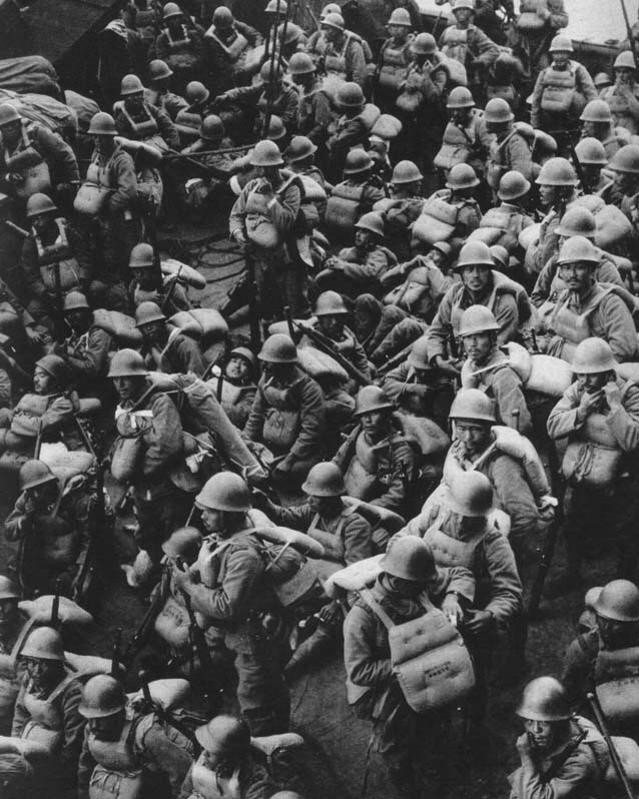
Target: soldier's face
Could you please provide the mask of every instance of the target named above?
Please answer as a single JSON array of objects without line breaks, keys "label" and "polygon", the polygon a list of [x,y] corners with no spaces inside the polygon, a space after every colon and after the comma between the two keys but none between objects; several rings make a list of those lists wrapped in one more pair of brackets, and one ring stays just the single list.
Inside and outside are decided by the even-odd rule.
[{"label": "soldier's face", "polygon": [[593,274],[594,270],[591,264],[584,262],[560,264],[559,273],[560,277],[571,291],[579,292],[588,288],[592,285],[594,278]]},{"label": "soldier's face", "polygon": [[467,124],[470,118],[470,114],[472,109],[468,108],[459,108],[451,110],[451,118],[453,122],[459,125],[463,126]]},{"label": "soldier's face", "polygon": [[126,96],[124,101],[127,109],[132,112],[137,112],[141,110],[143,105],[143,92],[139,92],[134,94]]},{"label": "soldier's face", "polygon": [[472,10],[465,8],[461,8],[453,11],[457,24],[461,26],[469,24],[471,20],[472,14]]},{"label": "soldier's face", "polygon": [[8,598],[6,599],[0,599],[0,636],[9,629],[14,626],[18,616],[18,599]]},{"label": "soldier's face", "polygon": [[331,338],[337,338],[342,335],[344,327],[344,321],[342,315],[326,315],[318,317],[318,326],[323,334]]},{"label": "soldier's face", "polygon": [[19,140],[22,129],[22,124],[20,120],[16,120],[8,123],[0,127],[0,135],[5,144],[12,146]]},{"label": "soldier's face", "polygon": [[142,392],[147,381],[144,376],[129,376],[117,377],[113,378],[115,388],[121,401],[133,400],[137,398]]},{"label": "soldier's face", "polygon": [[370,436],[375,436],[381,434],[384,428],[386,417],[386,413],[383,411],[371,411],[361,415],[360,417],[363,431]]},{"label": "soldier's face", "polygon": [[491,433],[489,423],[483,424],[470,420],[455,420],[455,438],[460,441],[464,449],[466,455],[470,457],[477,455],[484,451],[488,445]]},{"label": "soldier's face", "polygon": [[250,368],[244,359],[238,356],[233,356],[229,361],[226,367],[225,372],[227,377],[237,380],[249,378],[250,372]]},{"label": "soldier's face", "polygon": [[587,374],[582,374],[577,376],[578,384],[579,388],[585,391],[589,394],[594,394],[601,390],[608,381],[608,372],[601,372],[603,373]]},{"label": "soldier's face", "polygon": [[40,509],[48,507],[56,500],[58,493],[57,481],[51,481],[27,490],[27,494],[33,501],[37,509]]},{"label": "soldier's face", "polygon": [[31,225],[38,235],[42,234],[46,230],[53,218],[52,214],[40,214],[36,216],[31,219]]},{"label": "soldier's face", "polygon": [[598,183],[601,173],[602,166],[593,164],[582,164],[582,171],[584,178],[585,182],[592,185]]},{"label": "soldier's face", "polygon": [[363,229],[355,229],[355,243],[356,247],[364,248],[368,246],[371,241],[372,237],[371,232]]},{"label": "soldier's face", "polygon": [[541,204],[543,207],[547,207],[551,205],[555,199],[555,187],[543,184],[541,184],[538,191]]},{"label": "soldier's face", "polygon": [[556,737],[555,723],[547,721],[541,721],[525,719],[524,724],[525,729],[530,737],[533,747],[540,752],[548,751],[553,748]]},{"label": "soldier's face", "polygon": [[91,316],[89,309],[78,308],[78,309],[70,310],[65,314],[69,324],[75,331],[83,332],[88,329]]},{"label": "soldier's face", "polygon": [[468,356],[477,364],[483,363],[488,357],[492,350],[492,336],[488,333],[477,333],[463,338],[463,342],[464,348]]},{"label": "soldier's face", "polygon": [[103,741],[115,741],[119,739],[122,729],[124,725],[125,717],[124,711],[101,718],[94,718],[88,719],[87,724],[90,733],[94,735],[96,739]]},{"label": "soldier's face", "polygon": [[635,193],[637,186],[639,183],[638,176],[631,173],[625,173],[617,172],[615,174],[614,183],[623,193],[629,196]]},{"label": "soldier's face", "polygon": [[205,529],[208,534],[223,532],[225,527],[225,512],[216,509],[202,508],[201,515],[202,523]]},{"label": "soldier's face", "polygon": [[162,321],[155,321],[141,326],[140,329],[142,335],[144,339],[150,342],[160,342],[165,326]]},{"label": "soldier's face", "polygon": [[114,136],[97,135],[93,135],[92,137],[94,145],[98,152],[103,153],[110,153],[114,148]]},{"label": "soldier's face", "polygon": [[133,268],[133,275],[135,280],[141,288],[146,289],[152,288],[153,284],[153,277],[152,270],[145,268]]},{"label": "soldier's face", "polygon": [[49,392],[53,381],[52,376],[38,366],[36,366],[33,379],[35,392],[38,394],[43,395]]},{"label": "soldier's face", "polygon": [[470,265],[461,270],[462,281],[467,288],[474,292],[479,292],[486,288],[488,284],[491,272],[490,267],[482,265]]},{"label": "soldier's face", "polygon": [[639,637],[637,630],[637,624],[630,622],[621,622],[605,618],[601,616],[597,616],[597,623],[600,636],[607,650],[612,650],[625,648],[635,645]]},{"label": "soldier's face", "polygon": [[393,38],[398,40],[402,40],[406,38],[408,33],[408,29],[404,26],[400,25],[389,25],[388,28],[389,35]]},{"label": "soldier's face", "polygon": [[553,60],[556,66],[563,67],[567,66],[570,60],[571,53],[562,51],[557,51],[552,54]]},{"label": "soldier's face", "polygon": [[627,68],[620,68],[615,70],[616,83],[626,85],[634,83],[634,70]]},{"label": "soldier's face", "polygon": [[57,661],[43,658],[32,658],[28,657],[24,659],[27,674],[34,684],[36,688],[42,688],[55,683],[60,672],[60,668],[61,664]]},{"label": "soldier's face", "polygon": [[416,597],[420,594],[424,587],[422,583],[411,580],[407,580],[393,575],[387,574],[387,580],[389,585],[394,592],[403,597],[408,598],[412,598]]},{"label": "soldier's face", "polygon": [[326,41],[330,43],[334,43],[339,39],[340,33],[338,29],[331,26],[322,26],[321,30]]}]

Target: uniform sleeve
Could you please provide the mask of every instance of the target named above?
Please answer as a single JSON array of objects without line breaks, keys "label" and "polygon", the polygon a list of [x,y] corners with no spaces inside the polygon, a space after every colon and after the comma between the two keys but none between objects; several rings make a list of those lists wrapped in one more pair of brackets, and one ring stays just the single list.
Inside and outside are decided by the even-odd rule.
[{"label": "uniform sleeve", "polygon": [[89,332],[86,348],[68,355],[67,359],[73,371],[87,379],[96,378],[106,373],[108,354],[111,347],[112,337],[101,328],[93,327]]},{"label": "uniform sleeve", "polygon": [[366,260],[363,264],[347,261],[343,261],[343,271],[346,276],[361,283],[365,283],[369,281],[376,282],[380,280],[382,276],[389,266],[388,258],[383,249],[375,249],[367,254]]},{"label": "uniform sleeve", "polygon": [[353,81],[363,87],[366,81],[367,75],[367,67],[362,45],[355,40],[351,39],[345,55],[346,65],[346,71],[349,81]]},{"label": "uniform sleeve", "polygon": [[64,736],[64,743],[60,755],[60,762],[66,777],[66,783],[73,786],[77,778],[78,761],[83,743],[86,720],[78,711],[82,690],[80,683],[76,679],[64,693],[62,701],[62,711],[64,722],[63,732]]},{"label": "uniform sleeve", "polygon": [[583,420],[579,420],[577,416],[577,409],[580,403],[581,394],[576,381],[565,391],[561,398],[552,409],[547,420],[547,428],[549,436],[554,440],[565,438],[571,433],[583,426]]},{"label": "uniform sleeve", "polygon": [[296,460],[302,461],[313,457],[317,452],[320,446],[321,436],[324,430],[325,414],[322,391],[317,383],[310,378],[303,381],[301,399],[300,418],[300,429],[296,440],[291,449],[290,453],[284,460],[282,467],[288,465]]},{"label": "uniform sleeve", "polygon": [[576,710],[585,702],[587,693],[594,689],[593,678],[593,670],[598,648],[597,639],[593,636],[580,636],[570,643],[566,652],[561,680],[566,690],[571,707]]},{"label": "uniform sleeve", "polygon": [[253,189],[253,181],[246,185],[234,203],[229,216],[229,236],[233,237],[234,232],[240,230],[244,235],[245,231],[246,204],[249,191]]},{"label": "uniform sleeve", "polygon": [[560,766],[556,775],[547,782],[532,764],[519,767],[514,775],[513,786],[513,794],[519,799],[580,799],[589,793],[588,789],[599,778],[599,772],[592,749],[586,743],[577,747]]},{"label": "uniform sleeve", "polygon": [[377,621],[369,611],[356,604],[351,609],[347,615],[344,624],[344,664],[348,678],[353,684],[364,687],[377,688],[389,681],[392,675],[392,669],[390,658],[380,658],[377,652],[375,636]]},{"label": "uniform sleeve", "polygon": [[72,420],[74,411],[74,406],[72,401],[66,396],[63,395],[56,398],[49,406],[41,418],[42,430],[52,433],[57,431]]},{"label": "uniform sleeve", "polygon": [[186,336],[179,336],[177,340],[182,339],[180,342],[180,360],[182,361],[185,372],[193,373],[199,377],[203,374],[206,368],[200,348],[196,342],[185,335]]},{"label": "uniform sleeve", "polygon": [[236,30],[242,34],[247,40],[251,48],[255,48],[263,43],[263,38],[257,30],[246,23],[236,20],[235,25]]},{"label": "uniform sleeve", "polygon": [[547,262],[541,271],[538,276],[534,287],[531,293],[531,301],[535,307],[539,308],[550,296],[552,283],[554,276],[551,262]]},{"label": "uniform sleeve", "polygon": [[12,722],[11,735],[13,737],[21,737],[22,732],[30,716],[24,705],[24,690],[25,682],[23,678],[14,708],[14,713]]},{"label": "uniform sleeve", "polygon": [[346,518],[344,529],[344,558],[347,565],[351,564],[372,556],[374,554],[371,535],[371,526],[363,517],[358,514],[352,514]]},{"label": "uniform sleeve", "polygon": [[547,5],[550,16],[548,20],[551,28],[555,30],[567,27],[569,21],[569,17],[565,10],[564,0],[547,0]]},{"label": "uniform sleeve", "polygon": [[77,799],[89,799],[89,782],[96,762],[89,750],[87,742],[87,734],[89,730],[85,727],[82,747],[78,763],[77,784]]},{"label": "uniform sleeve", "polygon": [[576,73],[576,87],[585,98],[587,102],[597,98],[598,96],[593,80],[586,68],[581,64],[579,64]]},{"label": "uniform sleeve", "polygon": [[491,612],[499,625],[506,625],[521,610],[522,596],[522,587],[515,560],[513,551],[506,537],[498,531],[487,536],[484,540],[485,566],[489,577],[489,599],[484,609]]},{"label": "uniform sleeve", "polygon": [[268,212],[275,227],[281,232],[288,233],[292,230],[298,215],[301,205],[301,195],[299,187],[294,184],[289,184],[282,194],[277,193],[267,204]]},{"label": "uniform sleeve", "polygon": [[531,124],[533,128],[539,128],[541,117],[541,101],[544,85],[544,76],[545,70],[542,70],[539,74],[536,81],[531,98]]},{"label": "uniform sleeve", "polygon": [[452,286],[443,297],[437,312],[426,334],[428,357],[431,364],[437,356],[445,357],[447,350],[447,343],[453,331],[451,321],[452,313],[453,299],[459,290],[459,286]]},{"label": "uniform sleeve", "polygon": [[493,484],[499,505],[511,518],[511,531],[510,538],[513,543],[529,539],[537,530],[539,523],[539,516],[537,506],[521,466],[510,457],[499,457],[491,461],[489,478]]},{"label": "uniform sleeve", "polygon": [[474,204],[464,205],[460,210],[455,228],[454,234],[449,241],[449,243],[455,253],[458,253],[462,246],[465,244],[468,237],[473,231],[479,227],[481,220],[481,212],[478,206]]},{"label": "uniform sleeve", "polygon": [[317,91],[313,97],[312,104],[314,124],[310,131],[308,131],[307,136],[312,141],[317,144],[323,142],[326,137],[328,128],[332,119],[332,114],[330,100],[324,91]]},{"label": "uniform sleeve", "polygon": [[508,294],[501,294],[496,302],[494,311],[496,320],[501,328],[496,337],[500,346],[514,339],[518,333],[519,323],[519,315],[515,298]]},{"label": "uniform sleeve", "polygon": [[130,207],[137,200],[137,178],[133,160],[129,154],[121,151],[113,161],[110,172],[110,183],[116,190],[109,195],[108,203],[108,207],[111,212],[122,212]]},{"label": "uniform sleeve", "polygon": [[471,36],[469,30],[469,47],[475,59],[485,66],[489,66],[499,57],[499,49],[495,42],[491,39],[479,28],[473,26]]},{"label": "uniform sleeve", "polygon": [[146,448],[144,453],[143,470],[144,477],[151,478],[159,476],[167,467],[173,463],[182,450],[182,427],[179,414],[172,400],[166,394],[159,394],[153,399],[152,406],[153,417],[151,426],[143,433],[142,437]]},{"label": "uniform sleeve", "polygon": [[4,522],[4,534],[7,541],[14,542],[19,540],[33,527],[33,517],[27,517],[25,510],[25,493],[23,492],[16,501],[13,509]]},{"label": "uniform sleeve", "polygon": [[532,173],[532,167],[533,163],[531,150],[526,141],[520,135],[514,135],[509,142],[509,169],[519,172],[527,179],[530,180]]},{"label": "uniform sleeve", "polygon": [[265,414],[265,405],[262,393],[258,388],[255,394],[248,418],[243,431],[244,437],[250,441],[260,442],[262,437]]},{"label": "uniform sleeve", "polygon": [[24,240],[21,255],[21,268],[25,278],[29,293],[37,297],[42,297],[46,292],[45,286],[41,277],[38,261],[35,241],[31,238]]},{"label": "uniform sleeve", "polygon": [[391,442],[392,454],[391,470],[386,490],[378,497],[370,502],[371,504],[401,513],[406,498],[407,484],[411,483],[414,475],[415,461],[415,455],[409,443],[402,441]]},{"label": "uniform sleeve", "polygon": [[154,723],[144,736],[141,747],[143,751],[142,758],[146,763],[150,765],[153,772],[165,774],[171,787],[171,796],[175,796],[178,792],[184,781],[192,762],[188,753],[169,740],[159,724]]},{"label": "uniform sleeve", "polygon": [[268,513],[269,517],[278,524],[298,530],[303,532],[307,531],[315,514],[311,509],[308,503],[304,503],[300,505],[287,507],[273,505],[269,506]]},{"label": "uniform sleeve", "polygon": [[[190,799],[193,792],[192,765],[191,765],[188,771],[177,796],[177,799]],[[82,799],[82,797],[78,798]]]},{"label": "uniform sleeve", "polygon": [[[532,418],[523,392],[521,380],[512,368],[506,367],[495,371],[492,380],[492,388],[502,422],[509,427],[515,427],[523,435],[531,437],[532,431]],[[516,416],[515,412],[518,412],[517,423],[515,420]]]},{"label": "uniform sleeve", "polygon": [[622,407],[610,411],[606,416],[606,422],[623,452],[633,452],[639,445],[639,389],[633,386],[624,396]]},{"label": "uniform sleeve", "polygon": [[332,458],[332,462],[336,464],[344,475],[346,471],[354,450],[355,442],[357,437],[361,431],[361,426],[357,425],[351,433],[347,437],[340,446],[336,453]]},{"label": "uniform sleeve", "polygon": [[72,149],[59,134],[53,132],[38,124],[33,131],[34,142],[38,150],[45,159],[54,165],[57,179],[61,182],[69,183],[80,180],[77,159]]},{"label": "uniform sleeve", "polygon": [[162,137],[171,148],[175,149],[179,149],[180,143],[179,135],[175,126],[167,112],[160,108],[152,107],[151,112],[155,117]]},{"label": "uniform sleeve", "polygon": [[609,344],[616,359],[620,362],[634,360],[637,353],[637,333],[629,310],[624,300],[616,295],[609,294],[601,303],[597,311],[605,331],[604,337]]}]

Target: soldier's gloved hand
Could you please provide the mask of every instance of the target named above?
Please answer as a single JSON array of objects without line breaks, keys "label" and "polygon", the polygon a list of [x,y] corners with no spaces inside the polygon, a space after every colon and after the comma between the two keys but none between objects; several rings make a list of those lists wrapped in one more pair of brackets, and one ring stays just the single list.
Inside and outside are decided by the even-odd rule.
[{"label": "soldier's gloved hand", "polygon": [[26,326],[25,330],[28,340],[31,344],[38,345],[42,344],[44,340],[42,334],[37,330],[31,326]]},{"label": "soldier's gloved hand", "polygon": [[472,635],[479,635],[488,631],[493,624],[494,618],[490,611],[480,610],[473,610],[467,617],[465,620],[465,630]]},{"label": "soldier's gloved hand", "polygon": [[579,420],[583,421],[591,414],[595,412],[599,409],[602,399],[604,395],[602,390],[593,393],[583,392],[580,403],[577,409],[577,415]]},{"label": "soldier's gloved hand", "polygon": [[526,732],[519,736],[516,742],[516,746],[522,762],[528,761],[532,759],[532,750],[530,738],[527,732]]},{"label": "soldier's gloved hand", "polygon": [[442,611],[446,616],[455,626],[459,626],[463,620],[464,614],[463,610],[459,602],[456,594],[447,594],[442,604]]}]

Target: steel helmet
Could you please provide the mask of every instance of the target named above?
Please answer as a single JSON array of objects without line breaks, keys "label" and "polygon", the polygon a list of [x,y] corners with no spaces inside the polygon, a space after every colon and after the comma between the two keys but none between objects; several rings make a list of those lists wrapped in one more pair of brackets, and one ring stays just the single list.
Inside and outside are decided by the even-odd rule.
[{"label": "steel helmet", "polygon": [[148,69],[149,79],[153,81],[170,78],[174,74],[173,72],[166,62],[160,59],[154,59],[149,64]]},{"label": "steel helmet", "polygon": [[322,9],[320,15],[320,22],[324,19],[326,15],[333,13],[341,14],[341,6],[337,3],[327,3]]},{"label": "steel helmet", "polygon": [[162,550],[166,556],[177,558],[181,557],[190,563],[196,559],[202,542],[202,536],[199,530],[192,526],[185,526],[174,531],[162,545]]},{"label": "steel helmet", "polygon": [[58,209],[51,199],[44,193],[35,193],[29,197],[26,207],[26,215],[28,219],[47,213],[56,213]]},{"label": "steel helmet", "polygon": [[378,236],[382,237],[384,234],[384,221],[382,215],[375,211],[363,214],[355,224],[355,228],[369,231]]},{"label": "steel helmet", "polygon": [[63,384],[68,380],[67,365],[64,359],[57,355],[53,354],[47,354],[38,360],[35,364],[35,366],[40,368],[52,377],[59,383]]},{"label": "steel helmet", "polygon": [[566,211],[561,219],[559,224],[555,230],[556,235],[567,237],[582,236],[594,241],[596,230],[596,223],[595,218],[591,211],[582,206],[577,206]]},{"label": "steel helmet", "polygon": [[277,40],[281,42],[282,36],[284,36],[284,45],[290,45],[299,42],[305,35],[303,30],[297,25],[291,22],[286,23],[284,22],[278,26],[276,34]]},{"label": "steel helmet", "polygon": [[334,497],[343,495],[345,492],[345,486],[343,476],[339,467],[332,462],[320,462],[311,468],[305,481],[302,486],[302,490],[309,496],[322,497]]},{"label": "steel helmet", "polygon": [[258,366],[258,360],[254,353],[248,347],[242,346],[238,346],[231,350],[229,356],[229,360],[234,357],[242,358],[250,367],[254,375],[256,373]]},{"label": "steel helmet", "polygon": [[210,92],[202,82],[193,80],[188,83],[185,89],[185,99],[192,105],[204,103],[210,98]]},{"label": "steel helmet", "polygon": [[639,622],[639,589],[633,582],[623,579],[617,579],[606,584],[601,590],[594,604],[594,609],[597,615],[614,621],[625,622]]},{"label": "steel helmet", "polygon": [[407,184],[417,182],[422,180],[423,176],[416,164],[412,161],[408,160],[399,161],[394,168],[390,182],[395,185]]},{"label": "steel helmet", "polygon": [[75,310],[84,309],[89,309],[89,305],[86,297],[82,292],[76,291],[71,291],[65,296],[63,308],[65,313]]},{"label": "steel helmet", "polygon": [[266,14],[267,13],[274,13],[284,15],[286,15],[288,10],[287,3],[285,0],[270,0],[264,10]]},{"label": "steel helmet", "polygon": [[289,163],[296,163],[312,156],[319,149],[307,136],[299,135],[292,138],[284,154]]},{"label": "steel helmet", "polygon": [[579,343],[574,353],[572,361],[572,371],[579,375],[604,373],[616,370],[617,364],[609,344],[603,339],[596,337],[589,337]]},{"label": "steel helmet", "polygon": [[377,386],[371,385],[360,388],[357,394],[354,415],[359,416],[367,413],[384,410],[393,410],[395,406],[393,402],[389,399],[383,389]]},{"label": "steel helmet", "polygon": [[400,7],[393,10],[386,24],[388,26],[396,25],[411,28],[413,27],[409,12],[406,8]]},{"label": "steel helmet", "polygon": [[410,44],[410,49],[414,54],[423,55],[433,55],[437,50],[437,44],[435,39],[432,34],[423,32],[416,35]]},{"label": "steel helmet", "polygon": [[338,315],[344,315],[349,313],[342,296],[336,291],[329,290],[321,293],[317,298],[314,311],[315,317]]},{"label": "steel helmet", "polygon": [[505,173],[500,179],[497,193],[500,200],[506,202],[518,199],[524,196],[529,192],[531,185],[529,181],[518,171],[511,170]]},{"label": "steel helmet", "polygon": [[21,121],[21,117],[15,107],[7,103],[0,104],[0,127],[15,122]]},{"label": "steel helmet", "polygon": [[263,167],[271,167],[280,166],[284,164],[280,150],[277,144],[273,141],[266,139],[257,143],[250,155],[250,164],[254,166]]},{"label": "steel helmet", "polygon": [[343,170],[343,174],[347,175],[360,173],[369,170],[373,165],[373,161],[369,154],[362,149],[358,148],[348,152]]},{"label": "steel helmet", "polygon": [[510,257],[507,249],[501,245],[492,245],[488,248],[490,249],[491,256],[496,264],[500,265],[504,268],[508,268],[509,264]]},{"label": "steel helmet", "polygon": [[613,82],[611,78],[606,72],[601,72],[596,74],[593,80],[596,89],[599,91],[602,89],[612,85]]},{"label": "steel helmet", "polygon": [[566,158],[560,157],[553,157],[544,163],[535,182],[540,185],[559,186],[578,186],[578,181],[574,167]]},{"label": "steel helmet", "polygon": [[184,15],[178,4],[173,2],[169,2],[163,6],[163,20],[166,20],[170,18]]},{"label": "steel helmet", "polygon": [[132,249],[129,258],[129,268],[149,268],[154,266],[154,251],[152,245],[143,242],[136,245]]},{"label": "steel helmet", "polygon": [[431,548],[423,539],[412,535],[404,535],[390,541],[386,552],[380,563],[381,571],[399,578],[415,582],[426,582],[436,574],[437,569]]},{"label": "steel helmet", "polygon": [[266,61],[260,69],[260,77],[262,81],[266,83],[281,80],[282,76],[282,71],[281,66],[276,63],[272,65],[270,61]]},{"label": "steel helmet", "polygon": [[583,236],[573,236],[564,242],[560,249],[557,259],[557,264],[561,265],[568,263],[586,262],[595,266],[599,264],[601,260],[600,255],[592,242]]},{"label": "steel helmet", "polygon": [[425,370],[430,368],[429,354],[428,337],[426,336],[420,336],[413,344],[407,359],[408,365],[418,369]]},{"label": "steel helmet", "polygon": [[134,350],[129,348],[125,348],[116,352],[111,359],[109,371],[107,376],[110,378],[142,376],[147,376],[148,372],[141,354]]},{"label": "steel helmet", "polygon": [[514,115],[508,102],[504,98],[494,97],[486,104],[484,112],[484,121],[488,123],[506,123],[510,122],[514,119]]},{"label": "steel helmet", "polygon": [[281,117],[272,114],[269,123],[267,134],[267,139],[270,141],[277,142],[285,137],[287,132],[286,128]]},{"label": "steel helmet", "polygon": [[88,680],[82,690],[81,700],[77,711],[84,717],[89,719],[98,718],[104,718],[121,712],[126,707],[127,699],[123,686],[112,676],[104,674],[97,674]]},{"label": "steel helmet", "polygon": [[250,490],[245,480],[238,474],[228,471],[221,471],[209,478],[195,499],[196,506],[200,508],[230,512],[248,512],[251,508]]},{"label": "steel helmet", "polygon": [[120,95],[124,97],[135,94],[142,93],[144,90],[143,84],[138,76],[134,74],[127,74],[122,78],[121,83]]},{"label": "steel helmet", "polygon": [[437,250],[447,258],[450,258],[452,254],[452,249],[451,245],[447,242],[443,241],[439,241],[432,244],[431,249]]},{"label": "steel helmet", "polygon": [[225,6],[218,6],[213,13],[212,20],[212,24],[217,28],[227,29],[232,27],[235,21],[233,14],[229,8]]},{"label": "steel helmet", "polygon": [[345,23],[342,15],[337,13],[330,13],[323,18],[320,23],[322,27],[329,27],[337,29],[342,31],[345,30]]},{"label": "steel helmet", "polygon": [[221,714],[216,716],[206,724],[199,727],[195,730],[196,740],[205,751],[211,751],[222,752],[232,757],[231,762],[241,762],[241,757],[250,748],[251,737],[249,728],[245,721],[230,715]]},{"label": "steel helmet", "polygon": [[0,600],[15,599],[20,599],[20,594],[16,585],[5,575],[0,575]]},{"label": "steel helmet", "polygon": [[626,50],[620,53],[617,57],[613,65],[613,69],[627,69],[636,70],[636,65],[632,51]]},{"label": "steel helmet", "polygon": [[493,509],[493,487],[487,476],[476,470],[470,470],[456,475],[449,488],[449,506],[453,512],[465,517],[480,518],[485,516]]},{"label": "steel helmet", "polygon": [[612,170],[619,173],[639,174],[639,145],[628,144],[623,146],[613,155],[609,165]]},{"label": "steel helmet", "polygon": [[595,99],[588,102],[584,108],[580,117],[580,121],[584,121],[598,123],[608,123],[612,122],[612,114],[609,105],[605,100],[599,99]]},{"label": "steel helmet", "polygon": [[30,633],[20,654],[22,656],[36,659],[51,660],[62,662],[64,661],[64,651],[62,639],[59,633],[51,627],[47,626],[42,626],[34,629]]},{"label": "steel helmet", "polygon": [[471,92],[467,87],[459,86],[452,89],[449,93],[446,104],[446,109],[473,108],[476,104]]},{"label": "steel helmet", "polygon": [[297,349],[293,341],[288,335],[281,333],[276,333],[269,336],[263,344],[258,357],[262,361],[272,363],[297,363]]},{"label": "steel helmet", "polygon": [[296,52],[291,57],[288,64],[288,70],[291,75],[310,74],[315,72],[316,68],[314,63],[308,54],[303,52]]},{"label": "steel helmet", "polygon": [[199,132],[200,138],[206,141],[218,141],[225,136],[225,132],[224,123],[218,115],[210,114],[204,118],[201,124]]},{"label": "steel helmet", "polygon": [[552,39],[549,49],[549,53],[560,52],[566,52],[573,53],[574,49],[570,38],[566,36],[559,34]]},{"label": "steel helmet", "polygon": [[467,266],[482,266],[493,267],[494,263],[488,245],[481,241],[477,240],[468,241],[461,249],[454,269],[462,269]]},{"label": "steel helmet", "polygon": [[336,101],[338,106],[345,108],[360,108],[365,104],[365,100],[363,92],[361,88],[357,83],[351,82],[347,82],[338,87]]},{"label": "steel helmet", "polygon": [[582,165],[595,165],[606,166],[608,162],[608,158],[604,146],[601,141],[593,137],[586,137],[578,142],[575,147],[576,157]]},{"label": "steel helmet", "polygon": [[158,304],[152,301],[145,301],[135,308],[135,317],[136,327],[140,328],[148,324],[159,321],[166,321],[166,317],[160,308]]},{"label": "steel helmet", "polygon": [[562,684],[555,677],[543,676],[530,681],[524,689],[521,702],[516,711],[517,715],[524,719],[534,721],[561,721],[570,719],[572,715],[566,692]]},{"label": "steel helmet", "polygon": [[89,135],[116,136],[118,133],[113,117],[108,113],[100,111],[94,115],[91,119],[89,127],[87,131]]},{"label": "steel helmet", "polygon": [[48,466],[43,461],[36,459],[31,459],[23,463],[19,471],[19,488],[21,492],[25,491],[50,482],[57,482],[57,479]]},{"label": "steel helmet", "polygon": [[454,191],[472,188],[479,185],[479,180],[472,166],[466,163],[460,163],[454,165],[449,171],[446,182],[446,187]]},{"label": "steel helmet", "polygon": [[474,11],[475,9],[475,0],[455,0],[454,4],[453,4],[452,8],[453,14],[456,10],[463,9],[468,9]]},{"label": "steel helmet", "polygon": [[496,424],[495,408],[495,402],[487,396],[484,392],[478,389],[471,388],[459,390],[453,401],[449,414],[449,419],[465,419],[475,421],[488,422],[492,424]]},{"label": "steel helmet", "polygon": [[469,336],[477,333],[492,332],[497,332],[500,328],[492,311],[487,307],[483,305],[473,305],[463,311],[460,319],[459,332],[459,337]]}]

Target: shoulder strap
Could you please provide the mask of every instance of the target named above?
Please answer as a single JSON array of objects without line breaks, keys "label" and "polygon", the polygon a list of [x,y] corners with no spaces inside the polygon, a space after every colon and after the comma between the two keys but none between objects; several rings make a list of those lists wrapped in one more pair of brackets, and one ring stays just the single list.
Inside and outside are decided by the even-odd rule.
[{"label": "shoulder strap", "polygon": [[374,597],[369,589],[361,589],[359,592],[360,597],[377,616],[387,629],[389,630],[396,626],[393,622],[390,617]]},{"label": "shoulder strap", "polygon": [[551,779],[556,776],[559,770],[576,750],[586,737],[587,731],[580,728],[580,733],[574,740],[570,742],[566,748],[557,758],[553,760],[550,766],[544,775],[544,781],[547,782]]}]

